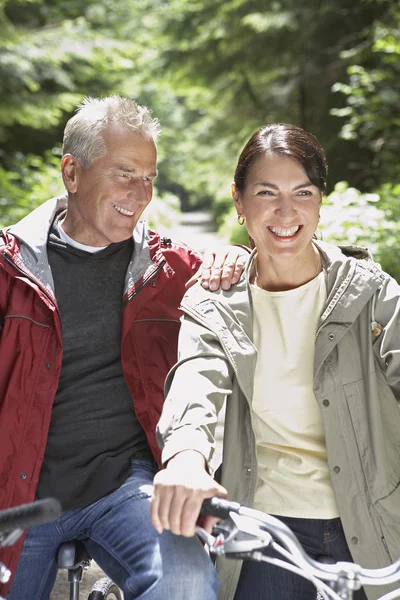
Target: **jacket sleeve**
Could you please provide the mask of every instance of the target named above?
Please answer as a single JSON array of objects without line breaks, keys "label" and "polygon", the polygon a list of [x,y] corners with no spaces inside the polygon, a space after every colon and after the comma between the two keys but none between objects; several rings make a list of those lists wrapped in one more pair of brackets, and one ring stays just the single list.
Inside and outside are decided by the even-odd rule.
[{"label": "jacket sleeve", "polygon": [[7,276],[5,272],[0,257],[0,338],[3,332],[4,324],[5,310],[7,283]]},{"label": "jacket sleeve", "polygon": [[215,335],[207,329],[185,315],[183,319],[179,337],[179,360],[167,376],[165,391],[166,399],[156,433],[158,442],[162,451],[162,459],[163,465],[177,453],[186,450],[196,450],[203,455],[211,471],[209,464],[215,450],[215,431],[218,415],[227,396],[231,393],[233,372]]},{"label": "jacket sleeve", "polygon": [[374,342],[374,348],[375,356],[385,376],[387,382],[395,396],[400,406],[400,285],[392,278],[387,276],[384,282],[376,294],[374,299],[372,319],[383,329]]}]

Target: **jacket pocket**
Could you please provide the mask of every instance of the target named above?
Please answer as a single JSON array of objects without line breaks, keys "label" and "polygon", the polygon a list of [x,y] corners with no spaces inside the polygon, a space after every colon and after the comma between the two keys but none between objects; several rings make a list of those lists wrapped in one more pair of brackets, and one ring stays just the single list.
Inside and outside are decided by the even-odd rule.
[{"label": "jacket pocket", "polygon": [[387,496],[377,501],[374,506],[379,516],[382,530],[389,552],[393,560],[400,558],[400,480],[395,489]]},{"label": "jacket pocket", "polygon": [[372,504],[390,495],[396,487],[400,479],[400,411],[395,396],[386,382],[374,373],[370,373],[358,381],[343,386],[346,399],[351,418],[352,426],[363,471],[370,493]]}]

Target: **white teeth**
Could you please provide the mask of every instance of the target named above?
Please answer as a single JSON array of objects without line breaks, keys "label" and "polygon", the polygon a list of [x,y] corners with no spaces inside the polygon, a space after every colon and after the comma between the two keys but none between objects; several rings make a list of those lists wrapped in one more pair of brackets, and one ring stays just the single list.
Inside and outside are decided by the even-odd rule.
[{"label": "white teeth", "polygon": [[130,211],[119,206],[115,204],[113,204],[114,208],[120,213],[126,216],[132,216],[134,215],[134,211]]},{"label": "white teeth", "polygon": [[300,226],[297,226],[288,228],[273,227],[269,227],[270,230],[276,235],[280,237],[288,237],[292,236],[297,233],[300,228]]}]

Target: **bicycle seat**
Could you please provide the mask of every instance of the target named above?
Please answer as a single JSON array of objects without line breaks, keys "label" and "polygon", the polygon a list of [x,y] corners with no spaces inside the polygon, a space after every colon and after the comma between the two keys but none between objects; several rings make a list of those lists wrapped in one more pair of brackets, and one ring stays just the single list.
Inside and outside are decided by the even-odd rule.
[{"label": "bicycle seat", "polygon": [[89,561],[91,557],[82,541],[76,541],[65,542],[60,545],[57,551],[57,564],[60,569],[76,569],[83,565],[84,561]]}]

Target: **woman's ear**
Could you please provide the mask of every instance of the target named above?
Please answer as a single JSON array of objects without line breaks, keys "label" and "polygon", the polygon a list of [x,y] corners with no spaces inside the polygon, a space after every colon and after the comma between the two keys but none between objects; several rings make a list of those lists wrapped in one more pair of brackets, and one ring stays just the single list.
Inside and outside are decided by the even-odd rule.
[{"label": "woman's ear", "polygon": [[239,192],[238,192],[236,187],[235,182],[232,182],[231,187],[231,191],[233,200],[238,216],[242,216],[243,208],[242,203]]}]

